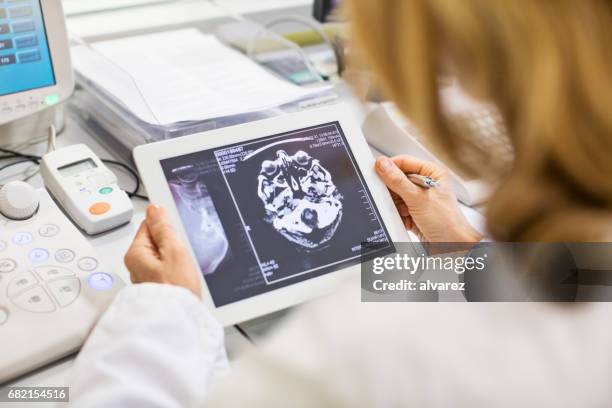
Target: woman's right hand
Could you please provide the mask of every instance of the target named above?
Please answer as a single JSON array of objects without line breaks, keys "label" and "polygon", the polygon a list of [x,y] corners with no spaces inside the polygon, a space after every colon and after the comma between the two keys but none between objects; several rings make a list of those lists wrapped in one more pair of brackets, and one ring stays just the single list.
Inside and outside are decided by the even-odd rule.
[{"label": "woman's right hand", "polygon": [[[376,171],[392,193],[398,210],[406,227],[417,235],[422,242],[478,242],[483,238],[469,223],[462,212],[451,186],[448,174],[448,170],[434,163],[422,161],[411,156],[404,155],[391,158],[381,157],[376,161]],[[440,186],[436,188],[425,189],[413,183],[407,178],[405,174],[418,174],[430,177],[440,182]]]}]

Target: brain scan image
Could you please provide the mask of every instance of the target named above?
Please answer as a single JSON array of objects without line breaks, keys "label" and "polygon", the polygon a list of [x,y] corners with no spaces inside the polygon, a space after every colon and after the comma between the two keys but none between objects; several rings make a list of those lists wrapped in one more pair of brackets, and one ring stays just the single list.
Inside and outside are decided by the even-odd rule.
[{"label": "brain scan image", "polygon": [[[232,138],[205,149],[163,158],[159,161],[174,205],[180,216],[180,222],[203,274],[210,298],[215,307],[221,307],[269,293],[359,265],[364,256],[395,253],[395,247],[384,225],[366,181],[359,169],[359,156],[369,157],[367,151],[354,154],[338,120],[297,129],[283,129],[282,133],[271,134],[274,126],[239,130],[240,141]],[[364,246],[363,242],[380,243],[374,246]]]},{"label": "brain scan image", "polygon": [[330,172],[315,158],[301,150],[292,155],[283,150],[277,150],[275,160],[264,160],[261,165],[261,169],[258,176],[258,195],[264,205],[266,212],[266,221],[270,223],[278,233],[288,240],[306,249],[316,249],[323,246],[332,239],[342,219],[343,198],[333,182]]},{"label": "brain scan image", "polygon": [[185,166],[174,169],[172,172],[176,178],[169,184],[184,226],[197,258],[198,263],[203,274],[206,275],[214,273],[227,254],[229,247],[228,241],[221,222],[205,184],[198,179],[198,175],[193,166]]}]

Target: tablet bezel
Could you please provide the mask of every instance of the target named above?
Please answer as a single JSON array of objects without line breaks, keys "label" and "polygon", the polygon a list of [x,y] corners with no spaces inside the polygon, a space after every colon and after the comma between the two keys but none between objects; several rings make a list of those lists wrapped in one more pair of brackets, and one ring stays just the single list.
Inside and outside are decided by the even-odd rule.
[{"label": "tablet bezel", "polygon": [[[399,242],[409,242],[410,238],[396,209],[388,190],[375,173],[374,166],[375,160],[358,124],[348,108],[343,103],[330,106],[293,113],[178,138],[139,146],[134,151],[134,158],[151,202],[165,207],[173,223],[186,243],[189,241],[161,165],[162,160],[205,150],[213,149],[251,140],[318,125],[334,122],[339,122],[351,151],[392,241]],[[206,281],[202,275],[203,300],[218,320],[225,326],[252,319],[328,294],[350,275],[359,274],[360,263],[346,268],[219,307],[214,306]],[[192,247],[188,245],[192,260],[196,260]]]}]

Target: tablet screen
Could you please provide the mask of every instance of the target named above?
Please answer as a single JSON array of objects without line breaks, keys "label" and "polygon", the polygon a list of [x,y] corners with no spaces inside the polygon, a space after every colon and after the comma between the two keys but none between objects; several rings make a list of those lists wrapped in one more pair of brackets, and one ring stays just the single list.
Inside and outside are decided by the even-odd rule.
[{"label": "tablet screen", "polygon": [[362,242],[381,243],[376,251],[393,251],[393,245],[338,121],[162,160],[161,164],[180,217],[216,307],[225,305],[332,272],[360,263]]}]

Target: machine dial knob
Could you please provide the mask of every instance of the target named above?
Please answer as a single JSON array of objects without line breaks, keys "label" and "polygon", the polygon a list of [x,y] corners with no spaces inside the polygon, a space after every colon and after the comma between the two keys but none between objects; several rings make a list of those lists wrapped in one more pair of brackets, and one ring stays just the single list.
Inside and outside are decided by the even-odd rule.
[{"label": "machine dial knob", "polygon": [[25,220],[31,218],[37,211],[39,206],[39,202],[36,191],[32,186],[27,183],[19,181],[13,181],[6,184],[0,188],[0,213],[6,217],[13,220]]}]

